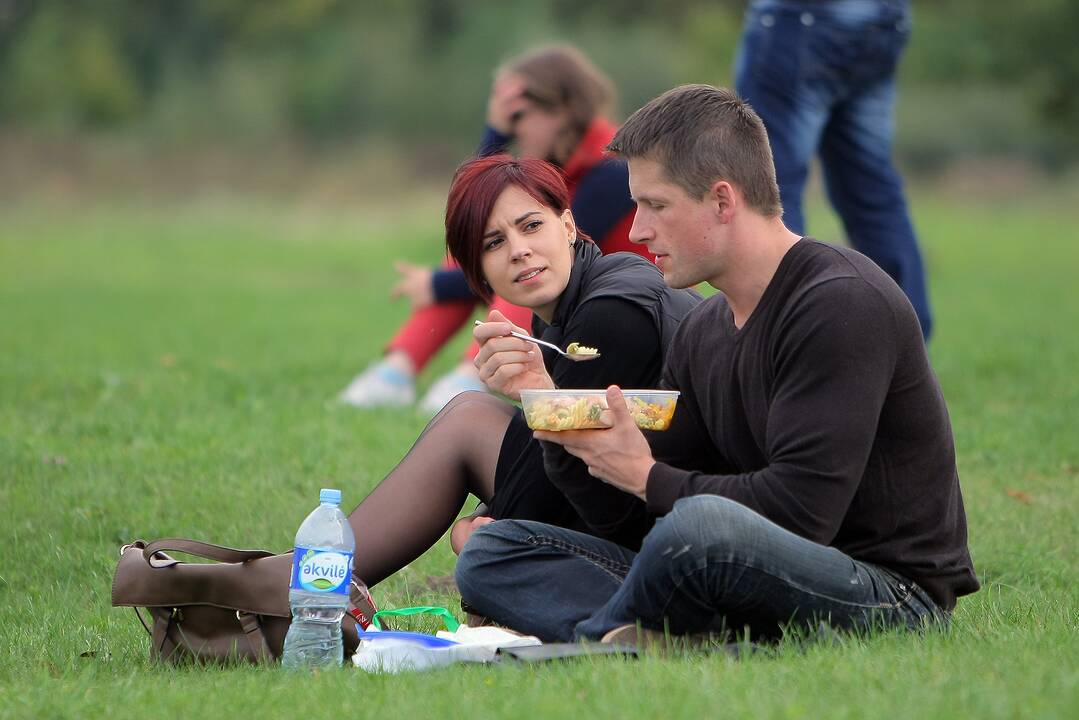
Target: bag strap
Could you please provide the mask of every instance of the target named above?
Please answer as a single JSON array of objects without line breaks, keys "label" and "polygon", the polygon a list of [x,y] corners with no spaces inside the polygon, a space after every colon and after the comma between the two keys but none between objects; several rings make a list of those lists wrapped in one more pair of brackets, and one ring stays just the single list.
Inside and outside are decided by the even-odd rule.
[{"label": "bag strap", "polygon": [[165,644],[168,634],[168,628],[172,623],[176,614],[176,609],[172,608],[170,612],[163,617],[154,617],[154,622],[151,640],[152,644],[151,651],[152,656],[159,657],[163,654]]},{"label": "bag strap", "polygon": [[264,636],[257,615],[243,612],[238,610],[236,616],[240,623],[256,661],[262,665],[273,660],[273,655]]},{"label": "bag strap", "polygon": [[221,562],[236,563],[274,556],[271,552],[263,550],[241,550],[183,538],[167,538],[153,541],[143,548],[143,556],[147,563],[156,568],[169,567],[178,563],[179,561],[165,554],[166,550],[178,551]]}]

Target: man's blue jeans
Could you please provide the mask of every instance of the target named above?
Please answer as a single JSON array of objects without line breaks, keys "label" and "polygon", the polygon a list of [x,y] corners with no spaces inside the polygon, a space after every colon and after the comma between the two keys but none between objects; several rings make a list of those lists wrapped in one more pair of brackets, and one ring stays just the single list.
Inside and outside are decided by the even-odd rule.
[{"label": "man's blue jeans", "polygon": [[904,196],[901,179],[892,162],[896,67],[911,30],[910,15],[906,0],[754,0],[748,10],[734,69],[737,93],[755,109],[765,123],[774,157],[786,224],[794,233],[805,234],[802,201],[811,159],[818,149],[828,197],[842,220],[850,244],[885,270],[902,288],[916,311],[925,337],[930,336],[931,320],[922,260]]},{"label": "man's blue jeans", "polygon": [[643,627],[679,634],[748,629],[752,638],[777,638],[785,625],[814,625],[824,621],[837,628],[916,627],[928,621],[946,622],[947,616],[919,586],[889,570],[853,559],[838,550],[806,540],[783,529],[740,504],[718,496],[683,498],[647,535],[639,554],[590,535],[532,521],[502,520],[478,528],[461,552],[455,576],[463,599],[477,611],[502,624],[549,641],[597,640],[615,627],[640,622]]}]

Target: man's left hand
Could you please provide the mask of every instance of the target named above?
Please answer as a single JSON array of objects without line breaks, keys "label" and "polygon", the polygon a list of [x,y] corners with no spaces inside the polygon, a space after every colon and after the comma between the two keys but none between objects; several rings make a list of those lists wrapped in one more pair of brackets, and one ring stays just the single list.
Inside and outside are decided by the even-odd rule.
[{"label": "man's left hand", "polygon": [[612,426],[604,430],[535,431],[534,435],[537,439],[561,445],[571,454],[581,459],[586,465],[590,474],[624,491],[644,499],[649,472],[655,461],[646,440],[630,414],[620,388],[612,385],[607,390],[608,409],[600,416]]}]

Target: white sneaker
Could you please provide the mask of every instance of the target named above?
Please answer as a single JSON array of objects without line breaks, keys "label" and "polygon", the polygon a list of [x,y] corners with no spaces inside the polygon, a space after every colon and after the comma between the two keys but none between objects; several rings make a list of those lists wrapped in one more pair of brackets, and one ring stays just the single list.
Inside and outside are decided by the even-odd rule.
[{"label": "white sneaker", "polygon": [[371,366],[355,378],[339,395],[340,402],[359,408],[386,407],[404,407],[415,403],[415,389],[412,377],[383,361]]},{"label": "white sneaker", "polygon": [[432,384],[419,404],[419,409],[423,412],[433,415],[437,413],[455,396],[466,391],[487,391],[486,387],[477,376],[455,370],[440,378]]}]

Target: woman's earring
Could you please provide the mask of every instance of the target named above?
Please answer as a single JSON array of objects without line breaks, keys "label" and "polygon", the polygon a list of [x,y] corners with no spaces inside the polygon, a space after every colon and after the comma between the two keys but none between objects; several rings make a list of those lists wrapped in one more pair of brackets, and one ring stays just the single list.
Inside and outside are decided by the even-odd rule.
[{"label": "woman's earring", "polygon": [[573,247],[575,243],[577,238],[576,233],[574,233],[574,234],[569,240],[569,247]]}]

